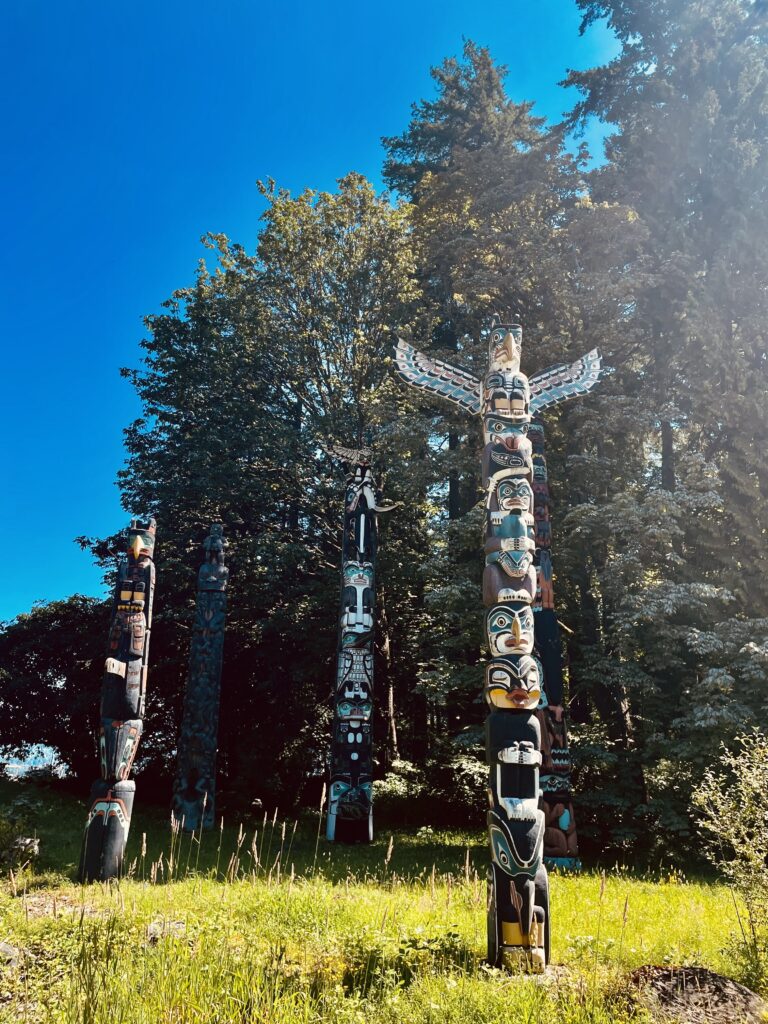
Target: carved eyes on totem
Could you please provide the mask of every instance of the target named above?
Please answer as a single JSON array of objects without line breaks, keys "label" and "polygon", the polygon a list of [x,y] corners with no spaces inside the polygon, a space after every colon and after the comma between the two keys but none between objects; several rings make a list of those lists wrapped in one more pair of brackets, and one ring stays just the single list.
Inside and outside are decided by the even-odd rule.
[{"label": "carved eyes on totem", "polygon": [[504,869],[508,869],[513,865],[511,851],[507,842],[506,838],[498,827],[492,826],[490,830],[492,845],[492,851],[495,861]]},{"label": "carved eyes on totem", "polygon": [[499,487],[498,492],[500,500],[517,498],[524,499],[528,498],[532,492],[530,486],[523,478],[518,482],[503,482]]},{"label": "carved eyes on totem", "polygon": [[530,607],[526,607],[525,609],[512,613],[505,609],[490,614],[493,616],[489,621],[489,626],[494,627],[505,628],[511,626],[516,620],[522,630],[533,629],[533,613]]},{"label": "carved eyes on totem", "polygon": [[489,433],[499,435],[503,437],[514,435],[527,434],[528,430],[529,424],[524,422],[515,422],[498,418],[498,413],[495,414],[491,413],[485,419],[485,430]]}]

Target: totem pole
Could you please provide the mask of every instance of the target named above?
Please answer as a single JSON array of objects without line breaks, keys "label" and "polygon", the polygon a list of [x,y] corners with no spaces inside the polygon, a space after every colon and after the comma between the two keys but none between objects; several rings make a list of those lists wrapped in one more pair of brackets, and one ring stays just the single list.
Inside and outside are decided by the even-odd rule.
[{"label": "totem pole", "polygon": [[579,868],[576,830],[571,799],[571,767],[566,730],[566,720],[563,702],[563,666],[560,628],[554,608],[553,573],[550,552],[551,545],[550,506],[547,469],[544,451],[544,427],[540,419],[533,418],[527,429],[532,448],[535,544],[535,561],[537,576],[537,590],[534,605],[534,632],[536,653],[542,667],[544,684],[537,713],[540,725],[542,762],[540,776],[545,818],[544,857],[548,866],[558,866],[573,870]]},{"label": "totem pole", "polygon": [[222,662],[227,601],[226,588],[229,571],[225,564],[225,543],[222,524],[214,523],[204,543],[205,559],[199,570],[195,620],[190,652],[190,659],[181,730],[179,735],[177,768],[172,805],[174,814],[186,831],[212,828],[215,820],[215,776]]},{"label": "totem pole", "polygon": [[[482,473],[486,510],[483,592],[489,653],[484,693],[489,712],[486,722],[486,756],[489,769],[487,818],[491,859],[488,876],[488,961],[495,966],[520,966],[542,971],[549,959],[550,937],[548,876],[544,862],[546,821],[554,819],[555,830],[573,836],[571,805],[548,818],[539,769],[560,775],[555,785],[547,781],[544,788],[558,796],[568,788],[561,774],[567,764],[559,636],[551,598],[548,506],[540,500],[545,477],[542,433],[530,433],[533,413],[594,388],[601,376],[601,358],[595,349],[570,366],[556,365],[528,379],[520,370],[522,327],[493,323],[489,341],[489,368],[482,382],[472,375],[422,354],[399,338],[396,355],[399,373],[411,385],[441,396],[482,417],[484,438]],[[575,836],[567,848],[575,854]],[[549,729],[550,717],[558,728]],[[536,621],[543,615],[544,629]],[[559,768],[551,767],[557,756]]]},{"label": "totem pole", "polygon": [[384,506],[377,505],[369,449],[352,450],[340,447],[325,447],[326,452],[342,461],[346,469],[342,551],[341,605],[330,763],[330,784],[326,836],[328,840],[347,843],[370,842],[373,836],[372,786],[372,710],[373,706],[375,567],[377,539],[377,513],[391,510],[401,503]]},{"label": "totem pole", "polygon": [[135,793],[135,782],[128,779],[142,731],[155,575],[153,559],[156,527],[154,518],[144,524],[134,519],[129,527],[127,556],[120,562],[113,600],[113,612],[101,694],[99,742],[102,777],[93,784],[90,797],[91,805],[85,829],[78,877],[84,882],[120,877]]}]

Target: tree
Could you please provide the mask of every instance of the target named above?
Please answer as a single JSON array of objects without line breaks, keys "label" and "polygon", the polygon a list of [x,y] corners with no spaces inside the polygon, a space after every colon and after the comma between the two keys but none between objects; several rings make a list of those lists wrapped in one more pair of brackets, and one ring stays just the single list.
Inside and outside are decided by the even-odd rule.
[{"label": "tree", "polygon": [[51,747],[59,753],[68,771],[80,781],[91,779],[98,756],[96,739],[101,678],[106,651],[110,611],[109,603],[74,594],[65,600],[39,605],[0,629],[0,704],[3,720],[2,748],[6,754],[24,755],[39,744]]},{"label": "tree", "polygon": [[[627,297],[624,274],[607,279],[607,271],[630,260],[637,230],[628,210],[616,204],[593,204],[586,193],[583,171],[585,152],[571,155],[564,147],[563,128],[546,129],[543,119],[531,115],[531,104],[513,104],[504,90],[505,69],[495,64],[487,50],[468,42],[461,61],[451,58],[433,71],[438,96],[414,105],[411,123],[401,136],[384,140],[389,153],[384,172],[388,183],[413,199],[412,221],[422,254],[422,282],[431,313],[430,333],[438,354],[483,376],[487,366],[485,331],[493,312],[514,313],[525,324],[524,368],[531,374],[556,361],[570,361],[595,345],[614,340],[614,327]],[[461,722],[472,724],[455,739],[461,745],[479,738],[478,663],[484,642],[479,594],[478,517],[471,511],[480,497],[478,464],[479,432],[459,414],[430,406],[436,464],[443,478],[448,478],[447,517],[436,532],[427,598],[435,622],[435,650],[421,676],[433,702],[446,716],[449,736]],[[587,451],[594,450],[602,438],[596,421],[590,434],[582,428],[581,439]],[[581,414],[576,413],[563,417],[573,423]]]},{"label": "tree", "polygon": [[[398,423],[397,409],[404,404],[389,376],[392,323],[408,325],[418,293],[406,210],[379,196],[360,175],[348,175],[335,193],[304,192],[295,198],[270,183],[262,188],[268,204],[255,255],[219,235],[207,237],[217,267],[201,266],[194,286],[175,293],[162,316],[150,317],[144,369],[128,372],[143,402],[144,414],[125,434],[130,460],[119,478],[125,506],[154,514],[158,521],[158,585],[153,646],[152,691],[146,734],[154,737],[158,771],[167,767],[180,714],[199,540],[212,518],[224,522],[229,545],[230,597],[222,688],[221,765],[234,797],[294,803],[308,777],[323,770],[334,665],[340,557],[341,473],[321,451],[321,444],[372,444],[390,496],[410,498],[409,518],[382,526],[387,535],[380,567],[388,620],[398,623],[397,639],[387,637],[391,679],[401,681],[402,699],[407,700],[409,631],[420,610],[412,605],[419,571],[418,546],[424,535],[422,503],[405,473],[412,426]],[[408,728],[400,731],[407,748]]]},{"label": "tree", "polygon": [[614,434],[613,418],[602,425],[604,441],[621,440],[645,465],[616,474],[601,509],[575,507],[569,516],[568,567],[584,566],[575,549],[593,551],[592,564],[567,576],[581,591],[581,602],[573,596],[576,668],[606,681],[618,680],[627,699],[629,752],[641,772],[623,792],[627,802],[616,816],[631,837],[639,820],[653,822],[656,836],[689,831],[689,787],[713,757],[717,744],[761,717],[763,700],[753,681],[761,676],[765,627],[765,424],[766,258],[766,15],[763,6],[735,0],[725,3],[658,0],[647,3],[580,0],[585,25],[605,16],[623,44],[621,52],[609,65],[570,74],[565,84],[577,86],[583,94],[569,121],[574,125],[595,114],[615,128],[606,145],[607,162],[589,174],[590,201],[630,208],[638,226],[634,256],[617,262],[610,274],[623,276],[630,297],[616,324],[626,339],[618,382],[629,393],[629,368],[635,377],[638,417],[635,430]]}]

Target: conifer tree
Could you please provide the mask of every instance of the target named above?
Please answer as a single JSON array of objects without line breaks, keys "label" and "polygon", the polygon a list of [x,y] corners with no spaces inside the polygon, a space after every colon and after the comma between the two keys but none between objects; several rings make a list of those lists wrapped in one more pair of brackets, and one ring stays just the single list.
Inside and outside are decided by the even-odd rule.
[{"label": "conifer tree", "polygon": [[765,500],[766,294],[763,269],[768,255],[765,190],[768,178],[766,16],[763,6],[735,0],[722,3],[651,0],[647,3],[579,1],[586,25],[605,16],[623,44],[621,53],[607,66],[570,74],[566,84],[578,86],[583,97],[571,116],[572,125],[597,114],[615,130],[606,143],[607,162],[589,175],[591,201],[630,207],[639,224],[637,252],[613,271],[624,275],[632,298],[616,325],[630,342],[620,381],[629,391],[628,365],[633,369],[644,428],[634,436],[644,452],[646,471],[616,490],[602,509],[580,509],[570,518],[580,531],[571,541],[603,555],[589,569],[588,588],[596,597],[598,628],[579,653],[583,665],[608,680],[619,678],[627,695],[633,755],[642,772],[625,791],[627,836],[634,830],[631,819],[657,822],[657,835],[688,830],[687,805],[689,783],[714,756],[715,747],[761,713],[754,681],[764,669],[765,601]]}]

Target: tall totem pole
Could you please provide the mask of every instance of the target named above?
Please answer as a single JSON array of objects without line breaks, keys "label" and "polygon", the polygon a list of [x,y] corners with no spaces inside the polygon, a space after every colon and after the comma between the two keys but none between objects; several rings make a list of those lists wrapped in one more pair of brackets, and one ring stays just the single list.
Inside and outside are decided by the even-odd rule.
[{"label": "tall totem pole", "polygon": [[91,805],[85,829],[79,869],[80,880],[86,882],[111,879],[120,875],[128,836],[135,792],[135,782],[128,779],[142,732],[155,576],[153,561],[156,525],[153,518],[145,523],[132,519],[128,532],[127,556],[120,562],[113,600],[113,612],[108,642],[108,653],[102,685],[99,738],[101,778],[93,784],[90,797]]},{"label": "tall totem pole", "polygon": [[377,513],[392,510],[398,503],[382,507],[377,504],[369,449],[352,450],[340,447],[326,447],[328,454],[341,460],[346,468],[342,552],[341,605],[330,761],[330,784],[326,834],[327,840],[347,843],[370,842],[373,836],[372,779],[372,712],[373,708],[375,571],[377,540]]},{"label": "tall totem pole", "polygon": [[172,805],[175,817],[182,822],[185,831],[212,828],[215,820],[215,776],[222,662],[227,602],[226,588],[229,572],[225,564],[225,543],[222,524],[214,523],[204,543],[205,559],[198,572],[198,591],[182,724],[178,744],[178,758]]},{"label": "tall totem pole", "polygon": [[601,359],[596,349],[570,366],[556,365],[528,379],[520,370],[522,327],[493,323],[489,341],[489,368],[482,382],[468,373],[420,353],[400,338],[396,354],[399,373],[410,385],[446,398],[482,418],[484,439],[482,473],[486,510],[483,598],[489,651],[484,692],[489,712],[486,721],[486,756],[488,767],[488,823],[491,860],[488,877],[488,960],[493,966],[522,966],[542,971],[549,959],[550,935],[548,876],[544,860],[550,846],[559,862],[576,861],[575,834],[570,799],[569,767],[562,700],[563,681],[559,632],[552,599],[549,520],[542,429],[531,417],[546,407],[590,391],[601,379]]}]

